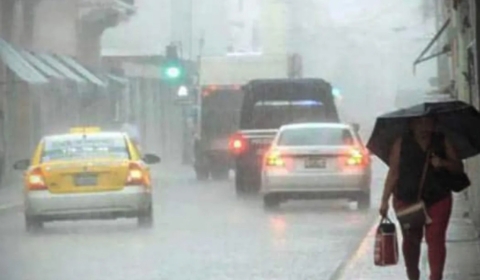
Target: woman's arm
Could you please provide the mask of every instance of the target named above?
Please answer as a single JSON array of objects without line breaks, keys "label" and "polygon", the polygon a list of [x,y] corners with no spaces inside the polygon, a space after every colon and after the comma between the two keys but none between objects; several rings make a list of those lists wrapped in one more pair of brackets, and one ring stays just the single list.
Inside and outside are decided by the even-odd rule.
[{"label": "woman's arm", "polygon": [[389,170],[385,181],[383,193],[382,198],[382,203],[388,203],[389,200],[393,192],[398,180],[399,174],[400,151],[401,145],[401,139],[397,139],[394,144],[390,153],[389,162]]},{"label": "woman's arm", "polygon": [[452,144],[445,138],[446,159],[442,159],[440,163],[440,166],[449,170],[450,172],[454,172],[459,173],[464,171],[464,168],[463,163],[459,158],[458,154]]}]

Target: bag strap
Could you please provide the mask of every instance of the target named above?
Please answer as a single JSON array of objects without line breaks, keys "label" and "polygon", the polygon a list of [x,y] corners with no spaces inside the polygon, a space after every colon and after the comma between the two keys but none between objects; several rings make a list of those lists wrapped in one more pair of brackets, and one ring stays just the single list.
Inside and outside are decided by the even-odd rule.
[{"label": "bag strap", "polygon": [[393,224],[393,223],[389,217],[387,216],[383,217],[380,221],[380,224],[384,224],[388,223],[389,224]]},{"label": "bag strap", "polygon": [[[417,201],[420,201],[423,189],[427,174],[430,161],[431,153],[432,155],[431,148],[428,148],[426,152],[426,158],[425,160],[421,178],[419,184],[418,190]],[[430,144],[429,146],[431,146]]]}]

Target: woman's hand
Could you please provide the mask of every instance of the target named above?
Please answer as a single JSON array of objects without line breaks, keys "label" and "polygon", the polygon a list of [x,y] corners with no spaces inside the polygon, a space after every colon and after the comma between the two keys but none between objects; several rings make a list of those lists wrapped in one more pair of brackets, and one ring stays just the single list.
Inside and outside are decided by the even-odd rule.
[{"label": "woman's hand", "polygon": [[389,209],[389,205],[388,201],[382,201],[382,202],[380,206],[379,212],[381,216],[382,217],[386,217],[388,213]]},{"label": "woman's hand", "polygon": [[436,168],[441,168],[445,166],[445,160],[444,160],[436,155],[434,154],[432,154],[431,159],[431,164]]}]

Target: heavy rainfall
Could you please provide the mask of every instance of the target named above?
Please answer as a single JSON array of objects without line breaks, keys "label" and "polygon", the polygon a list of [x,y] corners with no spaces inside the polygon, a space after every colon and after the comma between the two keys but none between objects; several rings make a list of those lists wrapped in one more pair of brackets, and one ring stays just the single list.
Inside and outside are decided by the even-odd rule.
[{"label": "heavy rainfall", "polygon": [[[309,279],[332,280],[381,279],[480,280],[480,196],[479,185],[480,122],[478,38],[478,1],[472,0],[125,0],[0,0],[0,280],[189,279]],[[402,212],[419,201],[426,210],[413,218]]]}]

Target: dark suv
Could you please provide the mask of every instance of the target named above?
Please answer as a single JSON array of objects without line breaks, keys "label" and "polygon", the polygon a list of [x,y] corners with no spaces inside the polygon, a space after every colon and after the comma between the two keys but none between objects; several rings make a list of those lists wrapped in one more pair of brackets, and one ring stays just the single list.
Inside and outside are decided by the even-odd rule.
[{"label": "dark suv", "polygon": [[240,116],[239,131],[230,138],[230,149],[235,156],[235,168],[236,172],[235,185],[237,193],[259,191],[261,180],[261,164],[265,150],[269,147],[278,129],[284,124],[307,122],[340,122],[332,93],[332,88],[329,83],[321,79],[269,79],[267,80],[253,80],[243,87],[244,95]]}]

